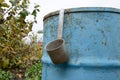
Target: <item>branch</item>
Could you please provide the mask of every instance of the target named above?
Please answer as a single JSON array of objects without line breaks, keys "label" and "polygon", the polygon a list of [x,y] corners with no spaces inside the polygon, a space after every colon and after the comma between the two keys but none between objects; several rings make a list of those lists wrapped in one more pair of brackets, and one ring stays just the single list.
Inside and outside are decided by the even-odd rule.
[{"label": "branch", "polygon": [[9,8],[3,15],[7,14],[13,7],[13,6]]}]

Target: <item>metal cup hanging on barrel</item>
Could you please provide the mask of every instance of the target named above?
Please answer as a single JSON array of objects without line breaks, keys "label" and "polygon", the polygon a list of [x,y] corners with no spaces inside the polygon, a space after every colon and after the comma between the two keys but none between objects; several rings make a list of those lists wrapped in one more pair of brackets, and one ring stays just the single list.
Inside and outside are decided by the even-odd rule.
[{"label": "metal cup hanging on barrel", "polygon": [[52,41],[48,43],[48,45],[46,47],[47,52],[51,59],[54,64],[61,64],[65,62],[68,62],[69,58],[68,59],[68,54],[66,50],[65,43],[65,41],[62,37],[63,28],[64,16],[64,9],[61,9],[59,13],[59,18],[58,31],[58,39]]}]

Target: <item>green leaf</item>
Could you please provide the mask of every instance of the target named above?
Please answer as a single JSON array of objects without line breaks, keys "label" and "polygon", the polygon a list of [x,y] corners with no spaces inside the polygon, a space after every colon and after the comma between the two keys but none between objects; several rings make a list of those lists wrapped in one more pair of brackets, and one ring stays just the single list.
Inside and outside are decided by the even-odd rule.
[{"label": "green leaf", "polygon": [[39,9],[35,9],[39,12],[41,11]]},{"label": "green leaf", "polygon": [[7,7],[8,9],[9,5],[6,3],[1,3],[2,8],[3,7]]},{"label": "green leaf", "polygon": [[4,0],[0,0],[0,3],[4,2]]},{"label": "green leaf", "polygon": [[32,15],[35,16],[36,16],[37,13],[36,10],[33,10]]},{"label": "green leaf", "polygon": [[9,2],[14,6],[15,4],[14,0],[10,0]]},{"label": "green leaf", "polygon": [[25,19],[26,17],[27,15],[28,17],[29,12],[27,10],[23,10],[25,11],[22,11],[19,13],[21,17]]},{"label": "green leaf", "polygon": [[39,5],[35,5],[34,8],[39,8],[41,6]]},{"label": "green leaf", "polygon": [[20,0],[9,0],[9,2],[13,5],[11,6],[15,6],[18,2],[19,3]]},{"label": "green leaf", "polygon": [[3,68],[6,68],[9,64],[9,59],[8,59],[4,57],[3,58],[3,65],[2,63]]}]

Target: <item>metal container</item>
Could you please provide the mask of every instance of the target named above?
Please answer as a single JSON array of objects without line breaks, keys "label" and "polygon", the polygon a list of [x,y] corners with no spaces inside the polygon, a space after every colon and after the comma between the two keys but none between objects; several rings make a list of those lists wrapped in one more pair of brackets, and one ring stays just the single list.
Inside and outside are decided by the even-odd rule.
[{"label": "metal container", "polygon": [[65,42],[64,39],[56,39],[56,40],[49,42],[49,43],[46,48],[47,51],[49,56],[50,56],[51,59],[54,64],[61,64],[67,62],[69,60],[66,50],[65,46]]},{"label": "metal container", "polygon": [[120,10],[118,9],[113,8],[97,7],[92,7],[86,8],[88,7],[84,8],[77,8],[67,9],[65,10],[64,19],[64,25],[63,32],[62,34],[65,41],[66,48],[68,53],[69,53],[69,61],[68,63],[60,64],[57,65],[53,64],[47,53],[45,49],[45,47],[49,41],[55,40],[57,38],[58,20],[58,11],[50,13],[44,17],[44,42],[42,62],[42,80],[120,80]]},{"label": "metal container", "polygon": [[54,64],[61,64],[67,62],[68,62],[69,58],[68,54],[65,47],[65,41],[62,37],[63,28],[64,16],[64,9],[61,9],[59,13],[59,23],[58,28],[58,32],[57,36],[58,34],[58,39],[52,41],[48,43],[47,47],[46,45],[46,50],[51,59]]}]

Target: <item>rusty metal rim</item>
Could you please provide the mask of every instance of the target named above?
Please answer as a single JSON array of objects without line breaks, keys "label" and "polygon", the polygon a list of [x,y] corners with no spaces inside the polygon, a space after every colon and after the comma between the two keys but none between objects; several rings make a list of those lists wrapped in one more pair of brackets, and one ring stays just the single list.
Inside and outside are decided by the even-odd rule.
[{"label": "rusty metal rim", "polygon": [[[81,7],[79,8],[73,8],[65,9],[65,14],[69,13],[73,13],[84,12],[111,12],[120,13],[120,9],[108,7]],[[43,21],[48,18],[52,16],[59,15],[59,11],[54,11],[56,12],[52,12],[44,16]]]}]

